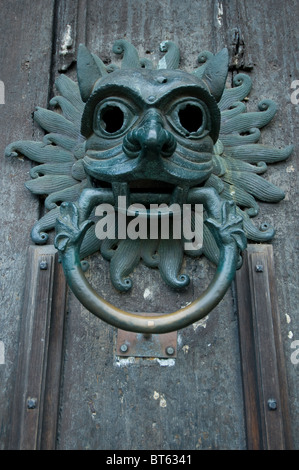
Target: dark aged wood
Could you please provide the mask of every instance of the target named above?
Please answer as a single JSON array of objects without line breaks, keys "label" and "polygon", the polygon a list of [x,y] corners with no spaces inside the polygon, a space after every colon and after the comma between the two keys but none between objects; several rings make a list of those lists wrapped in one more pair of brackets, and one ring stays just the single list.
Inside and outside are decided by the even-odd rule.
[{"label": "dark aged wood", "polygon": [[[267,431],[281,412],[264,410],[266,420],[262,426],[258,404],[260,390],[252,347],[254,329],[247,316],[242,320],[247,333],[241,339],[243,373],[249,385],[243,396],[237,319],[232,293],[228,293],[217,309],[202,323],[185,329],[178,334],[178,355],[175,361],[163,363],[151,360],[120,361],[115,354],[116,331],[92,316],[69,294],[67,308],[68,314],[64,337],[63,361],[51,361],[53,369],[63,367],[60,390],[60,412],[56,439],[54,435],[55,422],[50,423],[52,404],[57,410],[58,398],[46,396],[43,407],[49,427],[38,434],[42,448],[74,449],[242,449],[273,444],[272,437]],[[114,40],[125,37],[135,45],[140,53],[159,59],[158,45],[161,40],[170,39],[177,42],[182,52],[182,67],[192,70],[196,62],[200,50],[219,51],[225,44],[231,52],[231,71],[227,80],[230,87],[233,75],[252,62],[253,88],[248,102],[249,110],[255,110],[262,97],[277,101],[279,110],[275,119],[263,133],[263,143],[278,146],[298,142],[299,121],[298,116],[299,107],[290,103],[291,81],[299,79],[298,30],[295,26],[295,19],[298,15],[298,2],[273,0],[244,2],[239,0],[146,1],[126,0],[120,2],[108,0],[46,1],[5,2],[5,14],[1,15],[0,79],[5,82],[6,104],[0,106],[1,156],[7,143],[20,139],[40,140],[41,132],[31,119],[31,113],[37,105],[47,107],[48,97],[54,95],[53,81],[61,72],[76,79],[75,61],[79,42],[84,42],[107,63],[115,58],[110,51]],[[18,337],[23,316],[23,294],[27,275],[26,250],[30,243],[30,230],[40,211],[38,201],[24,187],[31,164],[25,159],[4,160],[3,156],[0,160],[1,169],[0,318],[0,339],[5,345],[5,364],[0,364],[0,448],[6,450],[14,413],[12,405],[17,359],[22,354],[18,347]],[[298,308],[298,238],[296,234],[298,197],[298,150],[290,160],[269,170],[268,178],[286,191],[286,199],[277,205],[263,204],[257,223],[265,221],[275,224],[277,231],[273,244],[276,271],[274,284],[269,277],[269,289],[276,285],[279,317],[274,323],[275,345],[279,344],[275,324],[281,328],[283,349],[276,348],[278,368],[276,373],[280,378],[279,403],[289,403],[294,447],[298,449],[298,367],[290,362],[291,342],[299,338],[299,325],[295,315]],[[210,265],[186,261],[194,280],[188,290],[180,295],[163,288],[157,276],[147,279],[147,270],[141,267],[137,274],[137,289],[129,296],[119,295],[112,287],[106,274],[107,264],[92,257],[89,275],[96,288],[112,302],[128,310],[160,311],[161,305],[170,311],[185,304],[198,296],[211,272]],[[65,57],[59,53],[63,47],[63,39],[69,23],[72,27],[72,43]],[[281,445],[279,427],[275,424],[275,444]],[[243,286],[243,306],[252,294]],[[59,371],[54,370],[46,380],[59,380]],[[284,422],[285,446],[289,446],[288,426]],[[288,388],[283,385],[281,370],[287,372]],[[62,341],[50,331],[48,357],[52,340]],[[244,422],[244,409],[256,406],[253,410]],[[61,344],[53,349],[59,357]],[[286,365],[280,366],[280,351]],[[22,437],[27,442],[34,436]]]},{"label": "dark aged wood", "polygon": [[61,264],[59,263],[57,254],[54,255],[54,271],[52,287],[52,299],[50,325],[47,363],[46,368],[44,399],[44,405],[42,421],[41,440],[40,448],[43,450],[50,450],[55,449],[57,436],[57,431],[59,412],[59,404],[60,388],[62,376],[63,345],[65,321],[67,288],[65,278]]},{"label": "dark aged wood", "polygon": [[[276,294],[273,252],[271,245],[250,245],[244,257],[244,266],[237,274],[236,278],[241,357],[242,364],[244,399],[248,449],[280,450],[292,448],[292,440],[290,430],[290,419],[289,415],[287,386],[284,361],[282,353],[282,346]],[[270,410],[269,400],[274,400],[277,404]]]},{"label": "dark aged wood", "polygon": [[33,224],[38,217],[39,209],[38,200],[30,195],[24,186],[25,181],[29,179],[30,162],[23,158],[4,158],[4,149],[8,143],[18,139],[39,140],[43,135],[40,129],[33,123],[31,114],[37,105],[47,107],[52,47],[52,25],[54,0],[35,2],[26,0],[21,2],[10,1],[1,3],[0,28],[0,79],[5,83],[5,104],[0,104],[0,127],[1,131],[0,148],[0,220],[0,341],[3,341],[5,349],[5,364],[0,365],[0,449],[7,448],[12,414],[12,403],[18,353],[18,340],[23,307],[23,299],[26,276],[27,248],[31,244],[30,231]]},{"label": "dark aged wood", "polygon": [[53,58],[54,60],[52,71],[65,72],[72,68],[76,63],[78,47],[80,43],[86,44],[86,24],[87,8],[88,2],[85,0],[75,0],[70,2],[69,0],[62,0],[57,3],[57,7],[55,13],[55,21],[56,27],[54,31],[54,40],[55,54]]},{"label": "dark aged wood", "polygon": [[54,449],[57,427],[61,362],[66,289],[61,267],[57,262],[56,250],[51,246],[41,248],[30,246],[28,256],[27,273],[20,339],[19,344],[19,358],[15,383],[10,449],[25,450]]},{"label": "dark aged wood", "polygon": [[236,284],[238,291],[238,312],[239,324],[240,348],[242,368],[245,417],[246,421],[246,435],[247,445],[249,449],[262,449],[262,442],[259,415],[259,404],[258,389],[256,367],[256,360],[254,348],[254,341],[252,319],[251,294],[250,290],[248,266],[248,260],[246,255],[244,258],[244,265],[241,270],[237,273],[236,280]]}]

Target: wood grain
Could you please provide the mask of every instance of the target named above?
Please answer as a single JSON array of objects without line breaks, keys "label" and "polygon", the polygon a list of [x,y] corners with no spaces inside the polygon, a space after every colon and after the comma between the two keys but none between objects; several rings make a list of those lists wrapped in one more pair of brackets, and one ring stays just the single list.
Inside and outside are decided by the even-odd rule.
[{"label": "wood grain", "polygon": [[16,378],[12,418],[12,428],[10,442],[10,449],[25,450],[54,449],[55,445],[57,429],[62,353],[66,288],[61,266],[57,262],[57,254],[53,246],[45,247],[29,247],[27,271],[31,275],[27,277],[26,283],[21,330],[19,345],[19,357]]},{"label": "wood grain", "polygon": [[5,364],[0,365],[0,448],[7,448],[12,414],[12,401],[18,355],[18,340],[23,309],[23,299],[26,276],[27,248],[31,243],[30,236],[31,228],[39,216],[40,203],[23,185],[29,178],[30,162],[22,157],[5,158],[4,151],[6,146],[15,140],[41,140],[43,133],[33,122],[32,113],[37,105],[47,107],[52,48],[52,25],[54,4],[54,0],[34,2],[27,0],[20,2],[10,1],[2,2],[0,20],[0,79],[5,83],[5,104],[0,104],[0,127],[1,131],[0,148],[0,262],[0,339],[5,345]]}]

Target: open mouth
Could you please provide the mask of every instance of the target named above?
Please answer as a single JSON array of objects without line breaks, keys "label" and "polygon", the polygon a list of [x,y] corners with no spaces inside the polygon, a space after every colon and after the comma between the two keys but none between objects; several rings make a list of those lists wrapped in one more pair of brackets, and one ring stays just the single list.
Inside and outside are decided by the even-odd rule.
[{"label": "open mouth", "polygon": [[138,181],[133,181],[128,183],[128,186],[130,190],[130,193],[149,193],[147,192],[154,194],[171,194],[175,188],[176,186],[173,184],[167,182],[156,180],[136,180]]},{"label": "open mouth", "polygon": [[[121,185],[122,189],[122,194],[126,193],[129,195],[147,194],[158,195],[164,195],[169,196],[175,192],[178,186],[164,181],[156,180],[148,180],[142,179],[125,183],[113,183],[96,179],[92,177],[90,179],[91,183],[94,188],[100,188],[111,189],[114,193],[117,192],[117,188]],[[134,196],[134,200],[137,198]]]},{"label": "open mouth", "polygon": [[157,180],[147,180],[143,179],[129,182],[113,183],[100,180],[91,177],[91,182],[93,187],[98,188],[110,189],[113,192],[115,197],[125,195],[131,200],[129,202],[145,204],[145,205],[157,203],[157,204],[166,203],[182,203],[180,196],[183,193],[187,195],[188,191],[178,187],[178,186],[168,182]]}]

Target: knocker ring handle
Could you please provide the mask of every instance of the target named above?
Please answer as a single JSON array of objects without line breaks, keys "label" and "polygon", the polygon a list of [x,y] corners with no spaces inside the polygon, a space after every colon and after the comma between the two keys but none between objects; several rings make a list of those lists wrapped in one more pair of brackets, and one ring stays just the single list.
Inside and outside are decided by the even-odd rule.
[{"label": "knocker ring handle", "polygon": [[244,249],[246,244],[244,233],[240,225],[242,221],[235,213],[235,206],[230,203],[221,201],[218,195],[211,189],[198,189],[190,190],[190,200],[205,200],[205,207],[208,213],[209,217],[206,221],[214,231],[214,235],[220,250],[219,262],[213,279],[208,287],[198,298],[189,305],[172,313],[151,315],[140,315],[127,312],[114,306],[102,298],[87,281],[82,268],[79,254],[82,241],[85,233],[91,222],[86,220],[80,225],[79,213],[86,215],[90,210],[92,200],[98,196],[90,190],[91,194],[85,193],[77,205],[66,202],[62,208],[62,214],[57,224],[55,244],[59,252],[65,275],[69,286],[80,302],[92,313],[104,321],[118,328],[129,331],[147,334],[161,334],[181,329],[205,317],[222,299],[229,287],[234,277],[240,258],[240,249]]}]

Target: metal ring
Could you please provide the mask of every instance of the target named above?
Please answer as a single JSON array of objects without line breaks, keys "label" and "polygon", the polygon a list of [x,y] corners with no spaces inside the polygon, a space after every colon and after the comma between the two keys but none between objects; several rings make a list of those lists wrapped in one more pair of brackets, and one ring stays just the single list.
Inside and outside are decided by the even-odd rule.
[{"label": "metal ring", "polygon": [[149,334],[161,334],[181,329],[203,318],[220,302],[228,289],[235,275],[236,269],[240,267],[240,251],[246,247],[246,239],[242,225],[242,218],[237,216],[235,204],[231,201],[223,201],[215,190],[211,188],[197,188],[189,191],[188,198],[191,203],[202,202],[209,216],[206,220],[214,234],[220,252],[218,265],[213,279],[208,287],[199,298],[186,307],[172,313],[151,315],[140,315],[127,312],[114,306],[99,296],[86,279],[82,268],[79,254],[82,241],[87,230],[92,222],[87,219],[92,209],[97,203],[110,201],[113,196],[110,191],[96,190],[85,190],[77,203],[63,203],[60,217],[57,221],[55,244],[59,252],[65,275],[69,286],[80,302],[92,313],[109,324],[124,330]]},{"label": "metal ring", "polygon": [[104,321],[118,328],[129,331],[147,334],[159,334],[179,330],[199,320],[207,315],[220,302],[230,285],[234,277],[239,257],[237,248],[235,244],[223,245],[223,249],[220,252],[220,261],[213,279],[206,291],[196,300],[186,307],[172,313],[152,316],[146,315],[139,315],[127,312],[117,308],[102,298],[98,294],[87,281],[82,270],[77,246],[73,245],[68,248],[62,256],[61,259],[68,284],[71,289],[80,302],[92,313]]}]

